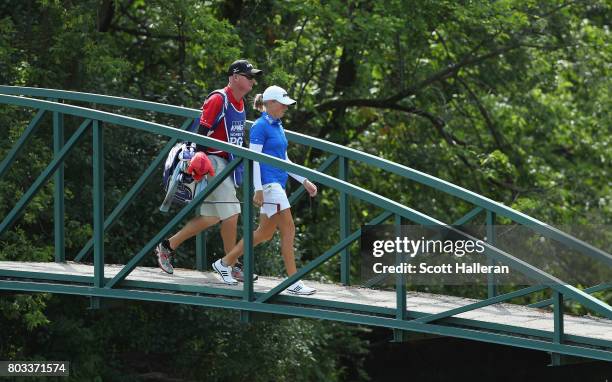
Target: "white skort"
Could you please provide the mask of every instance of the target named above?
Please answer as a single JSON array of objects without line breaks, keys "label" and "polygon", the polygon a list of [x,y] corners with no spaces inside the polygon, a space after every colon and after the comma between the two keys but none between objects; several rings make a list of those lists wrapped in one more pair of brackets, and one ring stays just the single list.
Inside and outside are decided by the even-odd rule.
[{"label": "white skort", "polygon": [[262,186],[263,188],[263,195],[264,205],[260,209],[260,213],[264,213],[269,217],[271,217],[278,212],[290,208],[290,204],[288,200],[286,192],[279,183],[269,183]]}]

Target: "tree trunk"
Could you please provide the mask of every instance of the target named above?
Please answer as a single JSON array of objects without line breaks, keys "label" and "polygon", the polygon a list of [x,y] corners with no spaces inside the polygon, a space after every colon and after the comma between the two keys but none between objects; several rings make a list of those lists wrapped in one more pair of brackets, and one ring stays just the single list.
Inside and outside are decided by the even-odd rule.
[{"label": "tree trunk", "polygon": [[113,0],[102,0],[98,8],[97,17],[97,30],[100,32],[107,32],[109,29],[112,22],[114,16],[114,12],[115,8]]}]

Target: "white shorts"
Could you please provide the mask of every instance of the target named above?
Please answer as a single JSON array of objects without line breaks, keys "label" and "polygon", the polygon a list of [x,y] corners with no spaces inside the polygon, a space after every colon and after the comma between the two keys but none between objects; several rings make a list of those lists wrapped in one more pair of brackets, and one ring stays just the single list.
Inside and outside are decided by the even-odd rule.
[{"label": "white shorts", "polygon": [[278,212],[290,208],[290,205],[285,191],[279,183],[270,183],[263,185],[263,195],[264,205],[260,209],[260,213],[265,214],[269,217],[271,217]]},{"label": "white shorts", "polygon": [[[240,203],[236,196],[236,191],[231,173],[205,200],[201,205],[199,212],[201,216],[210,216],[217,217],[221,220],[225,220],[233,215],[240,214],[241,210]],[[223,171],[228,164],[227,160],[215,155],[208,155],[216,175]],[[207,176],[209,184],[214,177]],[[222,203],[214,203],[216,202],[224,202]]]}]

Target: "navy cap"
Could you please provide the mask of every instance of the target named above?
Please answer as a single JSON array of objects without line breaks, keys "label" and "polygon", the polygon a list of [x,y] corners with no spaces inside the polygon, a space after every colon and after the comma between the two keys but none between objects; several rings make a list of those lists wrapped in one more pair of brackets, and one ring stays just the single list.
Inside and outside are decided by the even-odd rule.
[{"label": "navy cap", "polygon": [[237,60],[230,65],[227,72],[228,76],[235,74],[245,74],[249,75],[253,77],[259,76],[264,73],[262,70],[256,69],[246,60]]}]

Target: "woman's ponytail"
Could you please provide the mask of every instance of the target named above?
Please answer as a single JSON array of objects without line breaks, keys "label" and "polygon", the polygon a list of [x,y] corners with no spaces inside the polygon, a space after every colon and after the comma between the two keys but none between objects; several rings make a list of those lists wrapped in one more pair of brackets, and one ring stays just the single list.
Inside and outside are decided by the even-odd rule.
[{"label": "woman's ponytail", "polygon": [[263,95],[261,94],[257,94],[255,97],[253,104],[253,107],[257,110],[261,112],[265,111],[264,110]]}]

